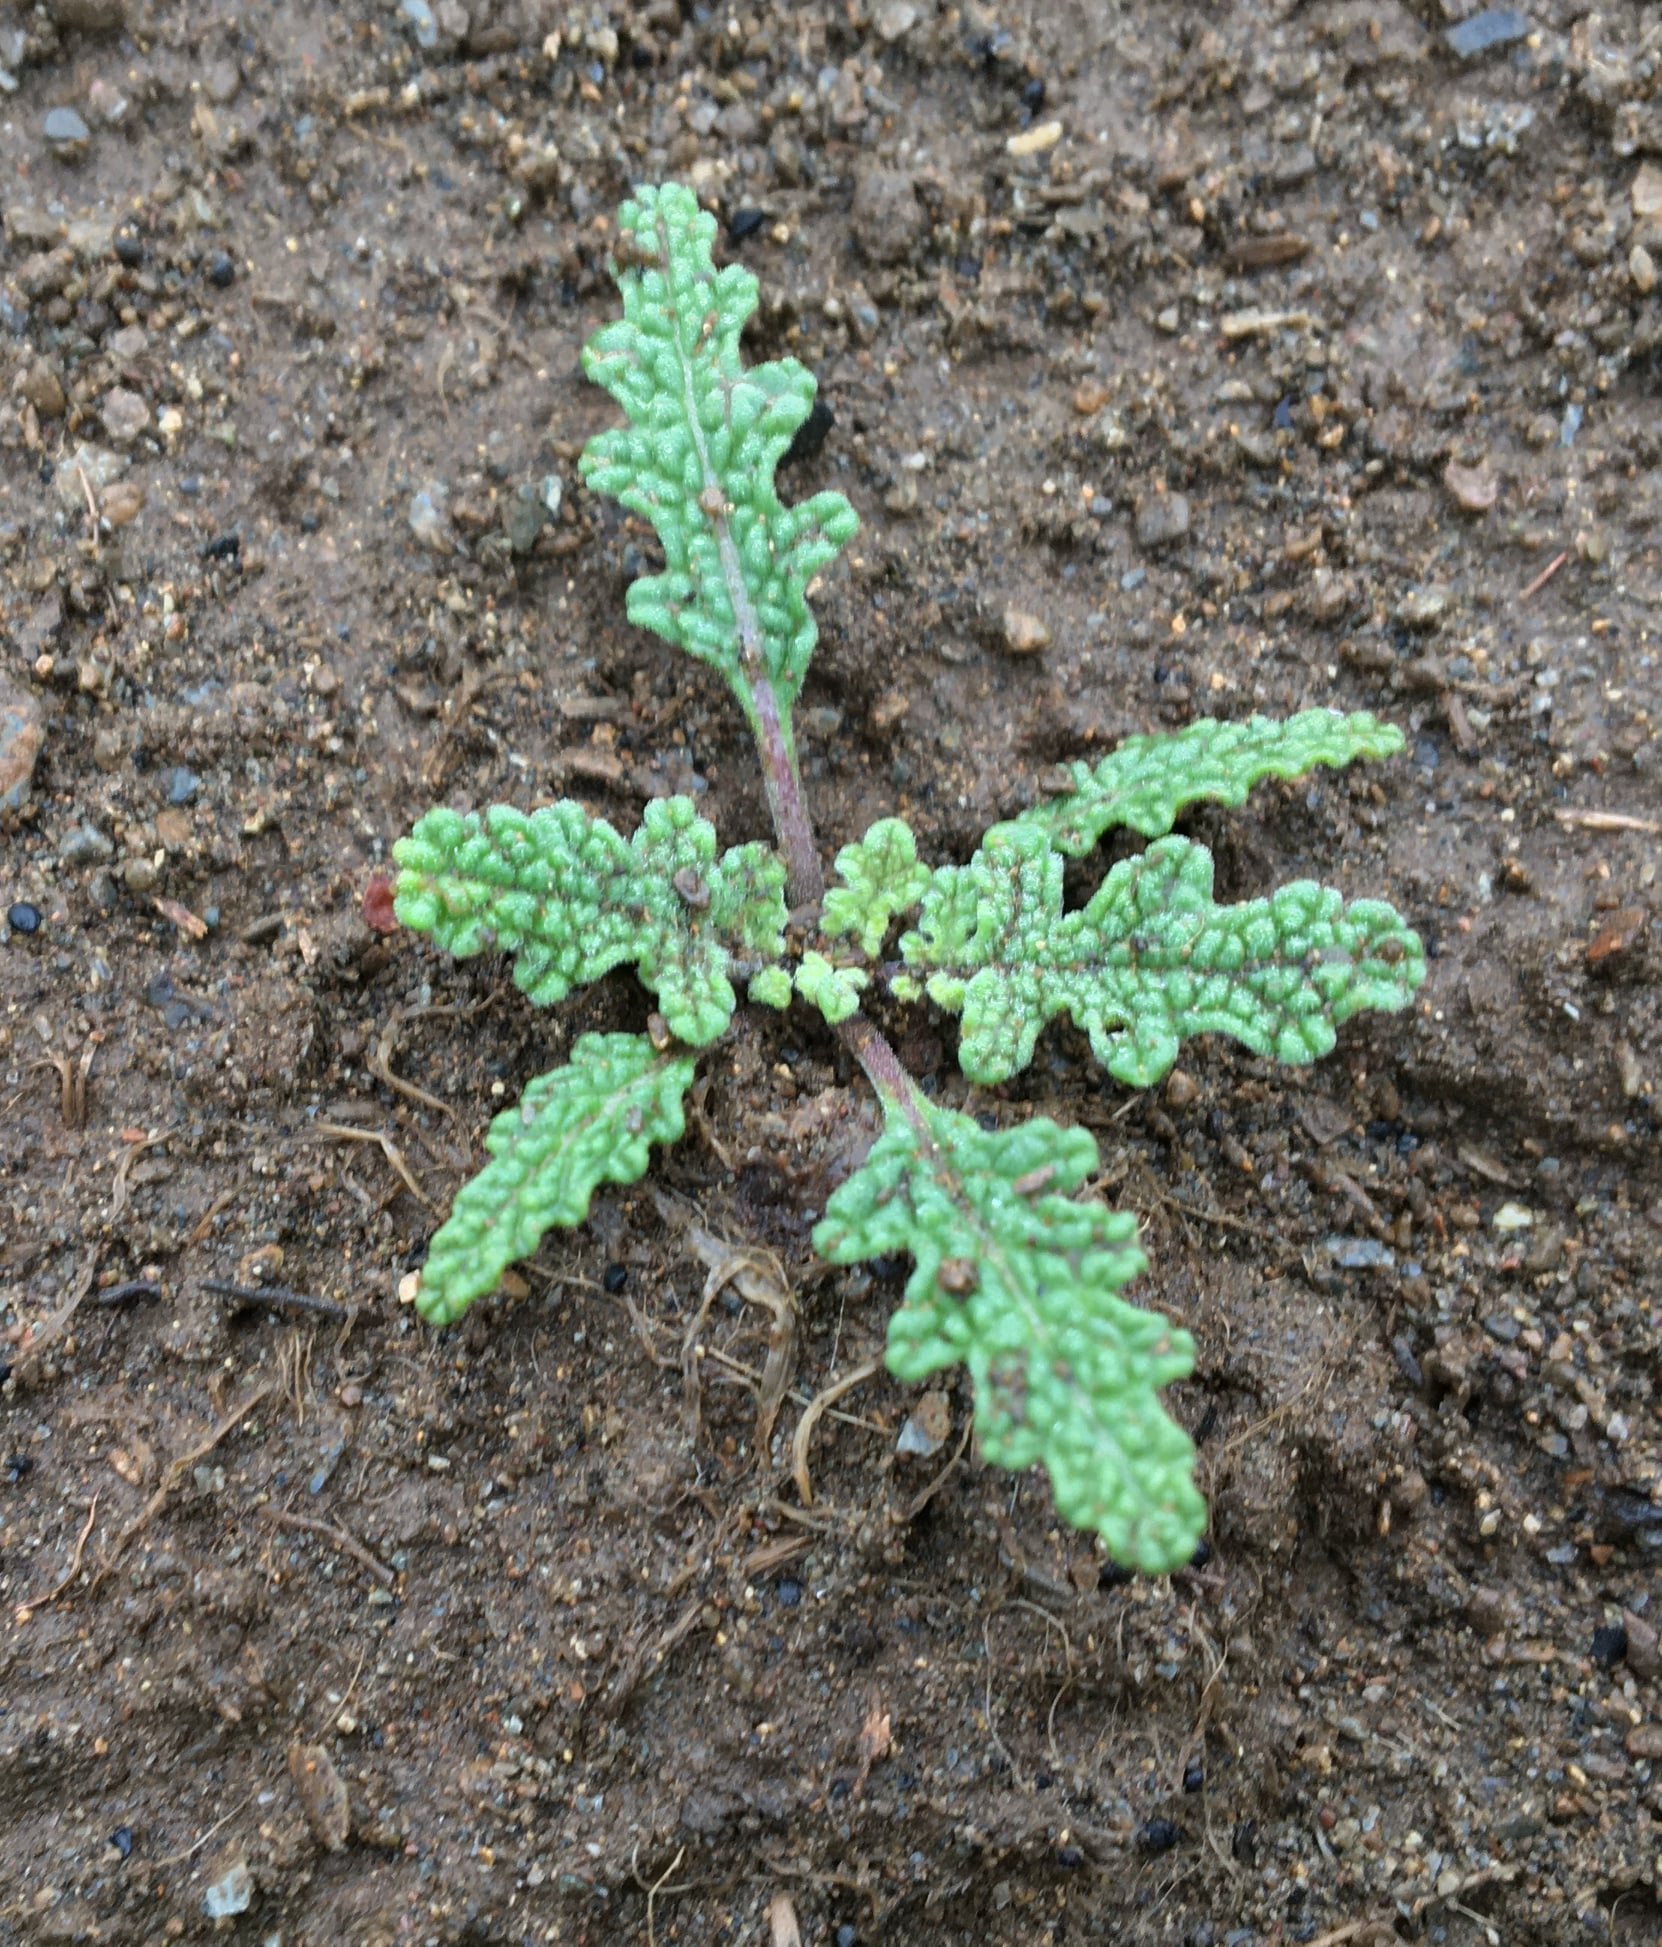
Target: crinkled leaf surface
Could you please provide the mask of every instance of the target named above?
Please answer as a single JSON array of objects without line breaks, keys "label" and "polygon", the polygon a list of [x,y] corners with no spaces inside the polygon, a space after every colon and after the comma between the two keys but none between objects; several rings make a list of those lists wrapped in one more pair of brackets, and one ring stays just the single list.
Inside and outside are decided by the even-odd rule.
[{"label": "crinkled leaf surface", "polygon": [[728,974],[733,957],[779,959],[784,951],[784,868],[764,845],[748,844],[716,857],[716,833],[685,796],[649,803],[631,841],[569,800],[525,814],[504,805],[466,816],[444,808],[427,813],[393,851],[399,868],[395,909],[400,920],[460,959],[493,950],[516,955],[515,982],[538,1004],[555,1004],[577,985],[598,979],[615,966],[635,961],[674,1035],[692,1045],[705,1045],[724,1031],[737,1002]]},{"label": "crinkled leaf surface", "polygon": [[632,1183],[645,1174],[651,1144],[675,1142],[684,1131],[682,1099],[694,1076],[695,1057],[660,1055],[645,1035],[588,1034],[576,1041],[569,1064],[531,1081],[517,1105],[494,1118],[484,1144],[491,1160],[457,1195],[450,1216],[431,1241],[415,1303],[428,1322],[443,1326],[458,1318],[473,1300],[493,1289],[507,1266],[531,1254],[547,1230],[581,1223],[594,1188],[602,1182]]},{"label": "crinkled leaf surface", "polygon": [[1189,1560],[1206,1525],[1206,1507],[1192,1480],[1193,1444],[1161,1408],[1157,1390],[1192,1371],[1195,1350],[1188,1334],[1120,1299],[1118,1290],[1145,1268],[1133,1217],[1071,1195],[1097,1168],[1098,1148],[1089,1134],[1041,1119],[991,1134],[968,1116],[930,1105],[923,1109],[926,1134],[891,1106],[884,1132],[860,1169],[834,1194],[814,1235],[815,1250],[836,1264],[902,1251],[916,1260],[903,1303],[889,1323],[887,1361],[896,1376],[913,1382],[962,1360],[974,1377],[977,1431],[987,1459],[1014,1470],[1042,1461],[1051,1476],[1057,1509],[1070,1523],[1101,1534],[1115,1560],[1150,1573],[1168,1573]]},{"label": "crinkled leaf surface", "polygon": [[930,882],[930,869],[919,863],[914,835],[901,818],[886,818],[873,825],[860,840],[840,850],[834,868],[842,883],[827,890],[822,905],[821,930],[829,937],[855,936],[867,957],[877,956],[892,920],[916,906]]},{"label": "crinkled leaf surface", "polygon": [[591,439],[579,464],[586,483],[651,522],[665,554],[664,572],[637,580],[628,591],[628,617],[725,673],[748,712],[753,685],[765,675],[784,714],[800,686],[817,634],[806,596],[809,582],[853,535],[858,522],[846,498],[826,491],[787,509],[774,490],[774,469],[812,406],[816,381],[794,358],[745,368],[739,337],[757,302],[757,280],[739,265],[715,270],[710,253],[717,226],[687,187],[669,184],[642,188],[620,210],[615,272],[625,316],[597,333],[584,351],[584,370],[622,406],[629,423]]},{"label": "crinkled leaf surface", "polygon": [[1261,1055],[1296,1064],[1311,1062],[1333,1049],[1336,1026],[1363,1009],[1399,1010],[1424,980],[1422,944],[1388,903],[1344,900],[1338,892],[1304,880],[1281,887],[1271,897],[1223,908],[1213,902],[1213,860],[1204,846],[1170,837],[1114,867],[1086,908],[1063,912],[1063,861],[1040,832],[1017,821],[996,829],[968,866],[937,869],[922,903],[919,925],[900,941],[906,963],[927,974],[927,992],[941,1007],[963,1014],[959,1066],[984,1085],[1004,1081],[1027,1065],[1044,1022],[1064,1011],[1089,1035],[1095,1056],[1123,1083],[1148,1087],[1169,1072],[1183,1039],[1208,1032],[1228,1035]]},{"label": "crinkled leaf surface", "polygon": [[860,969],[835,967],[825,956],[811,950],[805,953],[795,973],[794,982],[796,992],[818,1009],[829,1025],[835,1025],[852,1017],[859,1009],[861,991],[867,983],[867,973]]},{"label": "crinkled leaf surface", "polygon": [[1108,828],[1123,825],[1150,839],[1165,835],[1186,806],[1205,800],[1239,806],[1256,783],[1267,777],[1295,778],[1319,766],[1339,767],[1361,758],[1384,758],[1403,749],[1402,732],[1365,713],[1346,714],[1317,707],[1281,720],[1256,716],[1244,722],[1200,720],[1175,733],[1130,737],[1094,766],[1079,761],[1070,766],[1074,789],[1009,821],[1043,833],[1053,848],[1074,857],[1089,852]]}]

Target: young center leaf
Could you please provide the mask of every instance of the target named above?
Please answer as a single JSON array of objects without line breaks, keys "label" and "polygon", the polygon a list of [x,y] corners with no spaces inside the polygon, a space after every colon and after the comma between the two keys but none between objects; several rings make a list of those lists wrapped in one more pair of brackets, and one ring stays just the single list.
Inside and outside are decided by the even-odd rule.
[{"label": "young center leaf", "polygon": [[938,868],[924,897],[917,928],[902,937],[900,951],[938,1005],[963,1017],[959,1057],[962,1072],[980,1084],[1002,1083],[1028,1064],[1042,1025],[1064,1011],[1089,1035],[1095,1056],[1120,1082],[1149,1087],[1170,1071],[1183,1039],[1205,1033],[1223,1033],[1261,1055],[1303,1065],[1332,1051],[1338,1025],[1362,1009],[1402,1009],[1425,978],[1421,942],[1387,903],[1344,900],[1337,891],[1303,880],[1236,907],[1214,904],[1212,855],[1203,847],[1172,836],[1114,867],[1086,908],[1063,913],[1063,861],[1042,832],[1015,820],[993,831],[968,866]]},{"label": "young center leaf", "polygon": [[842,883],[827,890],[822,906],[821,929],[828,938],[854,936],[868,959],[877,957],[891,922],[917,904],[930,882],[930,870],[918,861],[915,837],[900,818],[886,818],[875,823],[858,841],[843,848],[836,859],[835,871]]},{"label": "young center leaf", "polygon": [[1073,781],[1071,790],[1022,814],[1014,823],[1043,834],[1053,848],[1070,856],[1083,856],[1110,827],[1125,827],[1151,839],[1167,834],[1185,807],[1203,801],[1239,806],[1255,784],[1267,777],[1293,779],[1319,766],[1339,767],[1361,758],[1384,758],[1403,749],[1403,733],[1365,713],[1346,714],[1315,707],[1281,721],[1257,716],[1243,722],[1200,720],[1175,733],[1132,736],[1094,766],[1081,761],[1068,766]]},{"label": "young center leaf", "polygon": [[450,1215],[431,1241],[416,1297],[417,1310],[433,1325],[449,1325],[477,1298],[493,1290],[507,1266],[533,1253],[547,1230],[581,1223],[597,1184],[635,1182],[646,1172],[652,1143],[672,1143],[683,1134],[683,1097],[694,1077],[695,1057],[662,1055],[643,1034],[587,1034],[575,1042],[570,1063],[530,1082],[518,1104],[494,1118],[484,1142],[491,1161],[458,1192]]},{"label": "young center leaf", "polygon": [[688,188],[671,184],[640,189],[621,207],[614,271],[626,314],[596,334],[584,351],[584,370],[622,406],[629,423],[591,439],[579,465],[586,483],[652,523],[666,558],[663,573],[635,580],[626,597],[628,618],[721,671],[754,723],[762,681],[787,719],[817,639],[806,588],[857,529],[855,513],[842,495],[825,491],[787,509],[774,489],[774,470],[814,402],[815,378],[793,358],[745,368],[740,353],[740,333],[758,303],[756,279],[739,265],[715,269],[710,252],[717,226]]},{"label": "young center leaf", "polygon": [[1195,1349],[1188,1334],[1120,1299],[1119,1290],[1145,1268],[1133,1217],[1071,1196],[1097,1167],[1097,1146],[1090,1134],[1042,1119],[991,1134],[969,1117],[913,1098],[912,1113],[888,1104],[885,1130],[859,1170],[833,1195],[814,1234],[815,1250],[835,1264],[903,1251],[915,1259],[903,1305],[889,1322],[887,1364],[896,1376],[912,1383],[962,1360],[973,1374],[977,1436],[986,1459],[1016,1471],[1041,1461],[1050,1473],[1057,1509],[1071,1524],[1101,1534],[1115,1560],[1152,1574],[1167,1573],[1189,1561],[1206,1525],[1206,1506],[1192,1480],[1193,1444],[1161,1407],[1158,1390],[1192,1371]]},{"label": "young center leaf", "polygon": [[515,982],[538,1004],[556,1004],[573,988],[630,961],[656,995],[669,1030],[691,1046],[707,1045],[725,1029],[737,1002],[729,976],[734,960],[776,960],[784,954],[784,868],[765,846],[750,843],[716,856],[716,832],[684,796],[650,802],[631,841],[569,800],[525,814],[504,805],[466,816],[443,808],[427,813],[393,850],[399,869],[395,908],[399,919],[460,959],[491,950],[515,954]]}]

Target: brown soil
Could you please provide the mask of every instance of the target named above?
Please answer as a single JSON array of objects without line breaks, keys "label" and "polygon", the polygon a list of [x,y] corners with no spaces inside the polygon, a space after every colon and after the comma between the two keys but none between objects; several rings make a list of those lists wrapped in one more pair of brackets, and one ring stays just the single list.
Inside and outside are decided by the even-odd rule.
[{"label": "brown soil", "polygon": [[[1660,1940],[1658,1277],[1658,375],[1662,26],[1643,0],[1529,0],[1528,35],[1461,57],[1458,0],[765,4],[49,0],[0,24],[5,222],[0,537],[10,707],[44,730],[29,797],[2,839],[0,1235],[0,1940],[1329,1943]],[[607,217],[634,178],[697,183],[766,293],[754,345],[813,366],[836,425],[789,487],[842,486],[865,526],[819,598],[823,648],[805,700],[810,798],[828,848],[902,809],[934,857],[958,857],[1058,759],[1193,718],[1336,702],[1403,722],[1410,755],[1193,818],[1233,896],[1312,871],[1402,905],[1434,955],[1418,1010],[1349,1026],[1327,1064],[1292,1074],[1204,1042],[1159,1097],[1127,1098],[1053,1030],[1022,1084],[973,1105],[1086,1122],[1104,1142],[1104,1192],[1145,1220],[1150,1301],[1197,1334],[1201,1366],[1172,1404],[1200,1439],[1211,1557],[1167,1582],[1123,1582],[1054,1517],[1044,1483],[957,1460],[968,1390],[934,1459],[895,1451],[915,1393],[870,1376],[811,1428],[805,1508],[791,1451],[809,1399],[878,1354],[897,1281],[815,1267],[806,1231],[871,1130],[864,1088],[809,1019],[745,1013],[706,1064],[695,1133],[443,1339],[399,1298],[494,1109],[586,1027],[640,1025],[645,1000],[620,978],[553,1017],[533,1013],[489,961],[458,967],[365,922],[364,891],[422,807],[576,795],[627,827],[651,794],[697,789],[727,843],[761,833],[765,810],[739,720],[712,682],[621,619],[631,529],[575,483],[575,452],[613,410],[578,374],[579,343],[611,310]],[[762,1452],[754,1398],[776,1277],[799,1328],[788,1393]],[[517,489],[556,475],[564,502],[528,554],[505,544]],[[950,1022],[916,1016],[903,1052],[957,1100]],[[227,1302],[212,1279],[334,1300],[346,1317]],[[1050,647],[1011,654],[1008,609],[1042,620]],[[69,106],[88,134],[55,151],[44,118]]]}]

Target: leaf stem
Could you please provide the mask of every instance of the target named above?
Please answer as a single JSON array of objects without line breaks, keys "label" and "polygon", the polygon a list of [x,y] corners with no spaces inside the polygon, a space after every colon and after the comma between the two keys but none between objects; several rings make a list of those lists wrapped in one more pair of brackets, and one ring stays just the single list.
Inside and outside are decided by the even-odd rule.
[{"label": "leaf stem", "polygon": [[770,811],[786,867],[788,899],[793,908],[820,904],[825,890],[823,863],[804,799],[790,716],[780,711],[777,694],[764,673],[751,682],[749,718],[760,758]]},{"label": "leaf stem", "polygon": [[929,1121],[927,1099],[879,1028],[864,1013],[856,1013],[836,1027],[838,1038],[860,1066],[884,1105],[900,1113],[917,1135],[925,1153],[935,1154],[936,1146]]}]

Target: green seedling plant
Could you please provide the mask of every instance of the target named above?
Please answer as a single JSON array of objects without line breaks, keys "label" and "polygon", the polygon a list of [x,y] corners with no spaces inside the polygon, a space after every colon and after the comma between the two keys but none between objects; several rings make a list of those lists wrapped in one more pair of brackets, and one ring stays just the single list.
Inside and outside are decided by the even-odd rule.
[{"label": "green seedling plant", "polygon": [[[1401,733],[1369,716],[1310,709],[1284,721],[1198,722],[1173,735],[1131,738],[1098,762],[1072,765],[1065,788],[989,831],[967,864],[926,864],[906,823],[886,817],[838,854],[828,886],[804,798],[792,717],[816,641],[810,588],[857,530],[854,509],[834,491],[783,505],[774,472],[813,403],[815,380],[792,358],[746,366],[739,339],[758,297],[750,272],[712,263],[715,223],[683,186],[642,187],[621,209],[613,269],[624,311],[586,346],[585,372],[620,405],[626,422],[590,440],[579,467],[588,486],[651,523],[664,566],[629,586],[626,614],[721,675],[754,735],[777,841],[719,849],[715,832],[686,796],[652,802],[632,838],[568,800],[534,810],[430,811],[398,846],[397,916],[454,956],[511,953],[517,985],[542,1005],[629,963],[657,999],[649,1033],[588,1033],[488,1129],[485,1163],[432,1241],[415,1302],[435,1326],[454,1321],[552,1228],[582,1222],[597,1185],[638,1181],[653,1147],[678,1140],[699,1054],[725,1033],[739,1002],[814,1008],[875,1089],[883,1126],[865,1161],[831,1196],[812,1241],[834,1265],[905,1253],[913,1267],[886,1339],[889,1371],[912,1383],[962,1362],[972,1375],[980,1452],[1002,1468],[1046,1467],[1059,1512],[1130,1569],[1166,1574],[1190,1560],[1207,1524],[1190,1440],[1159,1397],[1195,1365],[1191,1335],[1120,1295],[1146,1267],[1134,1219],[1088,1194],[1100,1160],[1093,1136],[1042,1117],[995,1129],[923,1093],[867,1010],[872,995],[932,1004],[960,1020],[959,1065],[971,1084],[1001,1085],[1027,1067],[1044,1024],[1066,1015],[1116,1081],[1140,1088],[1162,1080],[1188,1037],[1224,1034],[1260,1056],[1302,1065],[1329,1053],[1340,1025],[1360,1010],[1404,1008],[1425,975],[1422,943],[1390,906],[1301,881],[1238,905],[1217,904],[1208,850],[1172,830],[1182,811],[1202,801],[1238,806],[1255,783],[1397,752]],[[1063,869],[1118,826],[1152,842],[1113,868],[1083,908],[1066,906]]]}]

